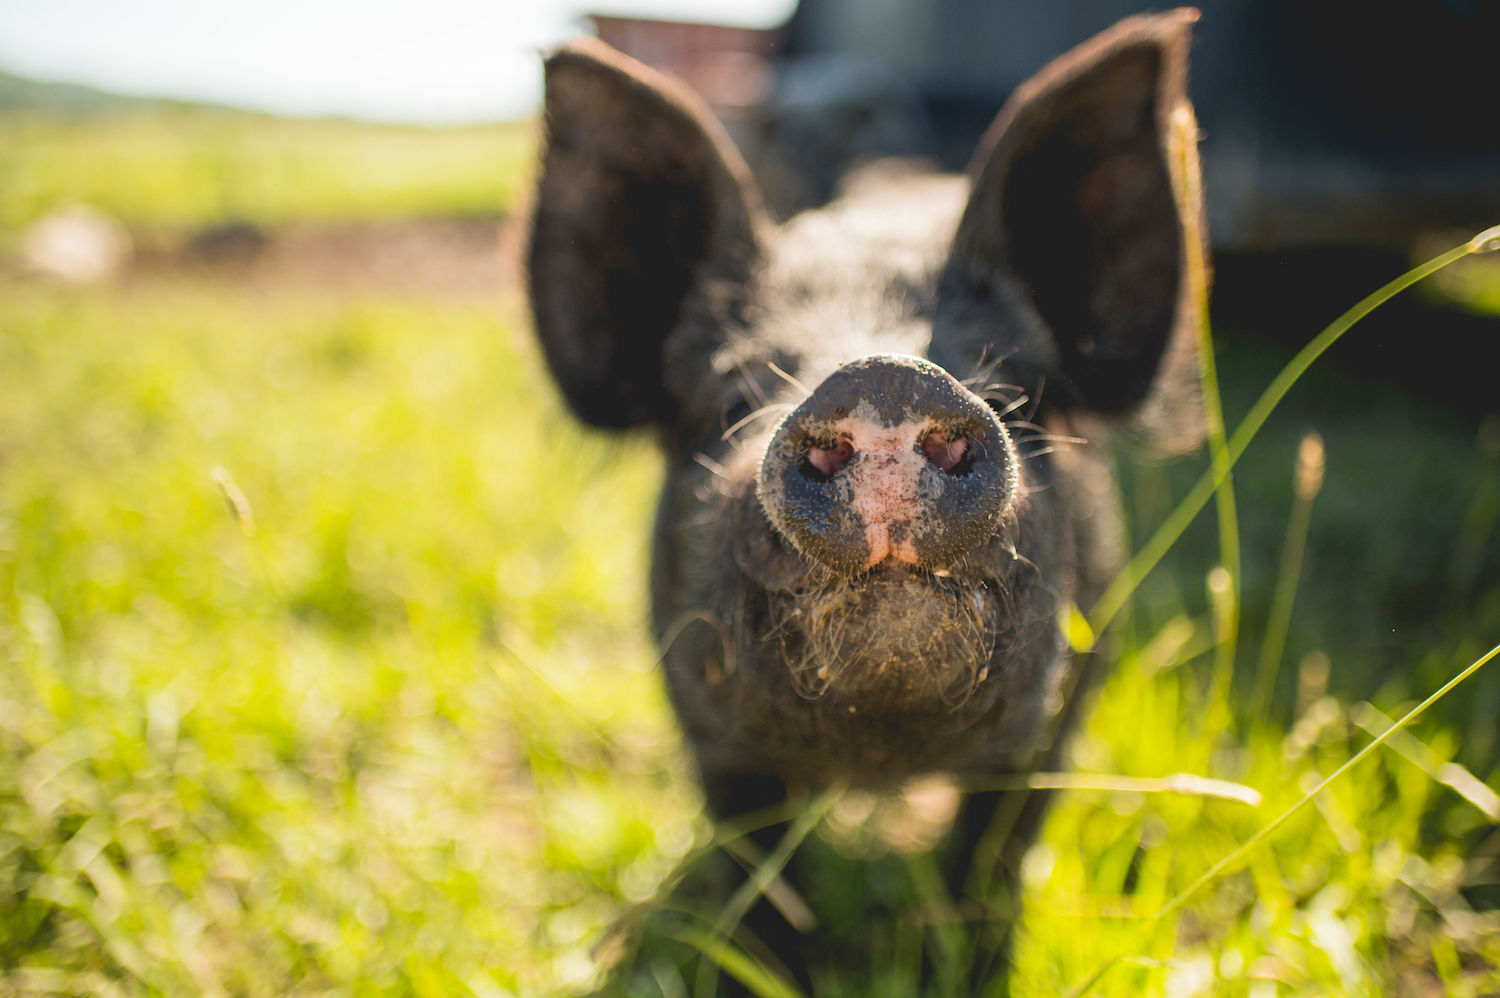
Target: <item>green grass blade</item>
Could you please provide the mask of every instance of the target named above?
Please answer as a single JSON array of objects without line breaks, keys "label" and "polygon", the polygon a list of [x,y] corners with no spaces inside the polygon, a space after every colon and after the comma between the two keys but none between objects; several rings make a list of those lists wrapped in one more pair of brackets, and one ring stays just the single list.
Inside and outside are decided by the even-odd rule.
[{"label": "green grass blade", "polygon": [[726,904],[716,924],[716,931],[727,937],[756,900],[782,871],[794,852],[843,795],[843,788],[836,786],[816,796],[796,819],[773,851],[740,887]]},{"label": "green grass blade", "polygon": [[1308,433],[1302,440],[1296,461],[1294,498],[1272,594],[1270,611],[1262,639],[1250,701],[1252,716],[1265,717],[1270,706],[1278,668],[1284,649],[1310,529],[1312,504],[1321,486],[1324,458],[1322,438],[1317,433]]},{"label": "green grass blade", "polygon": [[800,990],[765,968],[751,957],[717,934],[698,929],[665,932],[669,936],[693,947],[720,968],[733,977],[759,998],[804,998]]},{"label": "green grass blade", "polygon": [[1130,596],[1178,539],[1217,490],[1270,415],[1293,386],[1322,354],[1364,317],[1397,294],[1468,255],[1500,249],[1500,227],[1495,227],[1395,278],[1349,309],[1314,338],[1287,363],[1255,402],[1229,439],[1224,459],[1206,471],[1160,527],[1109,586],[1088,619],[1094,634],[1102,633],[1127,602]]},{"label": "green grass blade", "polygon": [[[757,867],[726,903],[715,923],[713,939],[722,942],[726,942],[754,903],[764,893],[790,860],[791,856],[818,824],[822,821],[844,793],[842,786],[834,786],[815,797],[795,819],[776,847]],[[711,992],[713,985],[710,974],[700,974],[697,984],[697,993],[704,994]],[[705,954],[719,963],[706,949]]]},{"label": "green grass blade", "polygon": [[1220,563],[1227,574],[1227,584],[1216,586],[1215,685],[1227,687],[1233,668],[1237,638],[1242,573],[1239,530],[1222,403],[1209,318],[1207,265],[1204,252],[1196,251],[1207,243],[1202,228],[1201,174],[1196,156],[1197,128],[1191,113],[1182,107],[1173,118],[1172,146],[1179,214],[1184,221],[1184,278],[1195,324],[1203,414],[1211,460],[1216,479],[1215,500],[1219,523]]}]

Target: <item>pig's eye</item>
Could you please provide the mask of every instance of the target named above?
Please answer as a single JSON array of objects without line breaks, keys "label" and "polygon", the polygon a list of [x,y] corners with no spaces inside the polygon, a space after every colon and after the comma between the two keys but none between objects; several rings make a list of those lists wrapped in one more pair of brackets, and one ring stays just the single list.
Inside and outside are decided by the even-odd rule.
[{"label": "pig's eye", "polygon": [[921,442],[921,448],[924,454],[931,463],[950,475],[959,476],[966,475],[972,468],[977,455],[978,447],[961,434],[950,437],[942,431],[936,431],[926,435]]},{"label": "pig's eye", "polygon": [[854,450],[851,441],[845,438],[834,441],[830,441],[824,446],[814,445],[809,448],[803,466],[804,474],[816,480],[826,481],[838,473],[854,457]]}]

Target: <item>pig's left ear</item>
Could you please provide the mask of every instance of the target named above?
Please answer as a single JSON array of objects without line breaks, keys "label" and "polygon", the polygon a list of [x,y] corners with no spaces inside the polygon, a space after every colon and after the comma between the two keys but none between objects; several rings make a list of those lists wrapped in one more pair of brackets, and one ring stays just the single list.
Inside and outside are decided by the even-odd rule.
[{"label": "pig's left ear", "polygon": [[981,347],[1029,372],[1043,408],[1068,409],[1124,418],[1170,450],[1193,445],[1199,436],[1197,327],[1202,303],[1190,286],[1189,273],[1204,263],[1195,126],[1185,92],[1187,53],[1196,10],[1180,10],[1160,15],[1130,18],[1059,59],[1018,89],[989,131],[971,168],[974,189],[956,234],[945,287],[969,300],[993,300],[1025,327],[1001,331]]},{"label": "pig's left ear", "polygon": [[673,420],[681,393],[670,382],[694,374],[670,369],[666,357],[707,352],[673,339],[691,299],[712,295],[721,307],[747,284],[755,260],[761,212],[745,165],[703,103],[683,87],[593,40],[572,42],[545,59],[546,144],[535,207],[529,256],[530,293],[535,323],[550,369],[574,413],[595,426],[616,427]]}]

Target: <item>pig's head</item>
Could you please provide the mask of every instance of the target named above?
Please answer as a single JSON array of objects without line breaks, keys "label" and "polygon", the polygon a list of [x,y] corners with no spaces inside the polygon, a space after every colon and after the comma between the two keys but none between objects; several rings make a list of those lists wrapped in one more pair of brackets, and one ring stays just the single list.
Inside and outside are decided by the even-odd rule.
[{"label": "pig's head", "polygon": [[1176,449],[1197,439],[1195,301],[1185,276],[1196,245],[1196,163],[1184,75],[1192,12],[1131,19],[1056,62],[1020,89],[989,131],[966,179],[879,168],[857,175],[840,201],[774,228],[764,215],[744,165],[700,103],[679,87],[597,43],[571,44],[546,60],[546,145],[530,252],[532,309],[549,365],[574,413],[601,428],[653,427],[670,459],[657,529],[652,592],[671,692],[711,788],[720,777],[762,773],[806,783],[834,778],[879,783],[931,768],[990,774],[1027,766],[1055,729],[1074,679],[1058,619],[1071,604],[1086,606],[1115,565],[1118,542],[1111,477],[1093,442],[1112,426]]}]

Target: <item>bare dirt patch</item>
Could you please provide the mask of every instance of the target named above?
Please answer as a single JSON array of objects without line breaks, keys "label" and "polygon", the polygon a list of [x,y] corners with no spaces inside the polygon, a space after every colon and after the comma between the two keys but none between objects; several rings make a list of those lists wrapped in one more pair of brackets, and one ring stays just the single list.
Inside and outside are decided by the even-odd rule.
[{"label": "bare dirt patch", "polygon": [[519,239],[514,219],[490,218],[418,218],[365,221],[298,222],[270,228],[241,223],[219,226],[176,238],[157,233],[136,240],[140,248],[127,274],[128,280],[172,276],[229,283],[257,290],[313,291],[342,295],[369,293],[491,299],[513,286],[519,272]]}]

